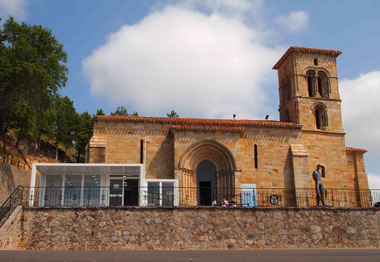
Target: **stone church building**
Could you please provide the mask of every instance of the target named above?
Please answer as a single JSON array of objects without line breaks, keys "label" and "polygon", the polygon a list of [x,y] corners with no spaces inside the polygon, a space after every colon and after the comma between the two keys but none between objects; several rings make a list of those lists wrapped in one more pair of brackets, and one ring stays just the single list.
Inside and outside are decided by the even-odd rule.
[{"label": "stone church building", "polygon": [[[126,116],[111,116],[107,115],[97,116],[94,121],[94,133],[88,146],[87,163],[115,163],[144,164],[145,180],[160,186],[169,181],[175,181],[175,187],[201,189],[213,193],[213,198],[232,195],[235,190],[247,187],[254,187],[258,189],[291,189],[297,192],[307,189],[311,192],[314,185],[312,174],[318,163],[322,165],[322,178],[325,188],[356,189],[369,189],[362,156],[367,150],[347,147],[345,141],[345,133],[342,126],[341,103],[339,91],[336,59],[342,52],[334,50],[299,47],[291,46],[272,68],[278,71],[279,87],[279,107],[280,121],[263,120],[213,119]],[[193,204],[208,204],[211,199],[202,199],[198,198]],[[125,182],[129,176],[123,177]]]}]

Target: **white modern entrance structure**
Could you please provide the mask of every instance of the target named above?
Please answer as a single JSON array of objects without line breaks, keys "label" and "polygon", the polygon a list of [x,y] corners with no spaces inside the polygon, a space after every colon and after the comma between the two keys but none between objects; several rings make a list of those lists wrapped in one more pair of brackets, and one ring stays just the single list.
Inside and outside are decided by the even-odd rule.
[{"label": "white modern entrance structure", "polygon": [[[31,186],[29,196],[29,205],[32,206],[38,203],[38,206],[146,206],[150,205],[155,206],[175,206],[179,204],[178,193],[178,180],[172,179],[145,179],[145,168],[144,164],[66,164],[44,163],[37,163],[32,166]],[[40,176],[40,186],[35,186],[36,182],[37,172]]]}]

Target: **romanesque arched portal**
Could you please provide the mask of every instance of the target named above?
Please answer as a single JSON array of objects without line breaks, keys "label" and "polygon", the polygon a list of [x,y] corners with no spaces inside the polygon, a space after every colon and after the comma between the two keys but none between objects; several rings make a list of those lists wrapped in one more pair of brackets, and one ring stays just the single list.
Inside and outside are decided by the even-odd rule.
[{"label": "romanesque arched portal", "polygon": [[182,175],[183,187],[188,188],[193,188],[192,200],[196,201],[192,204],[198,203],[196,193],[199,192],[199,186],[197,183],[197,168],[200,163],[205,160],[209,160],[215,165],[216,171],[216,190],[217,200],[222,199],[220,198],[233,199],[235,192],[235,175],[236,165],[232,153],[223,145],[213,140],[204,140],[191,145],[182,156],[179,163],[179,167],[182,171]]}]

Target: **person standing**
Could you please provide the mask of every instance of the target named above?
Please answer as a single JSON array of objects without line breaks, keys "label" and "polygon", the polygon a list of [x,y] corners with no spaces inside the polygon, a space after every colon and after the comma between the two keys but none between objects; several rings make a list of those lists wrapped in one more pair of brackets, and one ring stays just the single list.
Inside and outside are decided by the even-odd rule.
[{"label": "person standing", "polygon": [[317,205],[318,207],[321,200],[323,206],[326,206],[324,196],[324,188],[321,177],[320,171],[319,171],[322,167],[322,165],[318,164],[316,169],[314,170],[313,174],[313,178],[315,182],[316,195]]}]

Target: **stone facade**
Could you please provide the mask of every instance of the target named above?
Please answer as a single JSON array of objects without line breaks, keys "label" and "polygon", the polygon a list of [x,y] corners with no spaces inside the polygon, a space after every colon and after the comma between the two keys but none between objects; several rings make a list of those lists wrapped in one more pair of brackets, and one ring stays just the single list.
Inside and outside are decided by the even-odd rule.
[{"label": "stone facade", "polygon": [[[241,187],[244,184],[254,184],[259,188],[278,188],[301,189],[314,187],[312,173],[318,163],[324,168],[323,177],[325,188],[339,188],[361,190],[369,189],[364,166],[363,155],[367,150],[347,148],[345,142],[345,134],[342,126],[341,103],[339,93],[336,58],[342,52],[334,50],[291,47],[273,68],[278,70],[280,102],[279,110],[281,122],[264,120],[208,119],[118,116],[96,116],[94,123],[94,133],[89,145],[87,158],[89,163],[142,163],[146,153],[146,179],[178,179],[180,187],[197,187],[197,167],[204,160],[210,160],[216,168],[216,183],[218,191]],[[144,141],[149,136],[149,142]],[[146,143],[147,152],[144,153]]]},{"label": "stone facade", "polygon": [[[18,185],[21,185],[25,187],[29,187],[30,185],[31,176],[31,172],[3,163],[0,163],[0,203],[2,204],[10,195],[15,190]],[[38,175],[37,180],[39,180],[39,176]]]},{"label": "stone facade", "polygon": [[[380,211],[376,209],[312,209],[282,208],[278,209],[226,208],[203,208],[199,207],[187,208],[120,208],[26,208],[19,218],[23,222],[17,224],[21,229],[11,229],[15,232],[22,232],[18,249],[47,250],[142,250],[155,249],[159,250],[172,249],[244,249],[267,248],[380,248]],[[2,249],[10,248],[3,245]]]}]

